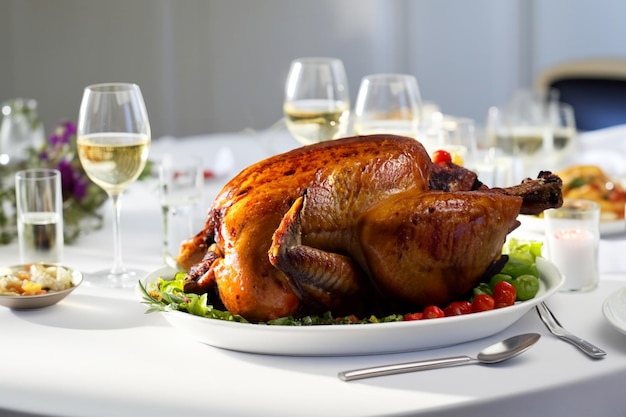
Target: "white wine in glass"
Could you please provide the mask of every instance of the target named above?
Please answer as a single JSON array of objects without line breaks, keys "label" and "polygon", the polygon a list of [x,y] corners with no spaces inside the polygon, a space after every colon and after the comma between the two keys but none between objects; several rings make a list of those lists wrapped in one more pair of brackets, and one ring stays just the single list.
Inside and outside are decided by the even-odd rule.
[{"label": "white wine in glass", "polygon": [[140,176],[147,161],[151,137],[150,126],[142,94],[137,85],[125,83],[111,83],[88,86],[84,91],[79,114],[77,133],[77,143],[79,158],[85,171],[91,180],[105,190],[112,200],[114,212],[113,224],[114,240],[114,260],[112,269],[94,273],[87,276],[93,284],[110,287],[130,287],[136,285],[137,279],[146,272],[128,269],[123,266],[122,259],[120,220],[120,198],[123,191]]},{"label": "white wine in glass", "polygon": [[313,57],[294,60],[291,65],[285,88],[284,112],[286,125],[291,134],[301,143],[305,145],[331,140],[346,136],[348,129],[350,104],[347,80],[343,64],[339,59],[331,58],[317,58]]}]

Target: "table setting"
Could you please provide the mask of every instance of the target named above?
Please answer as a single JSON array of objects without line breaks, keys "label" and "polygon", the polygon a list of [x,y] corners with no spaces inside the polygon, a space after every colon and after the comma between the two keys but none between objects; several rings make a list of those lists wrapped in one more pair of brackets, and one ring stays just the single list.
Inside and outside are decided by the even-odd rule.
[{"label": "table setting", "polygon": [[[450,317],[355,324],[281,326],[261,323],[233,314],[223,321],[218,307],[208,311],[200,293],[179,302],[200,303],[203,317],[169,307],[149,289],[162,279],[174,282],[184,259],[174,254],[179,230],[201,232],[210,207],[231,179],[249,175],[248,170],[287,153],[297,159],[300,147],[325,131],[295,127],[303,100],[329,101],[335,110],[346,111],[345,71],[337,60],[294,60],[286,85],[285,102],[286,124],[279,123],[266,131],[245,131],[184,137],[161,137],[140,141],[134,160],[134,169],[123,178],[111,178],[110,166],[97,165],[110,156],[96,156],[89,146],[136,147],[132,139],[105,144],[110,126],[99,126],[88,118],[91,108],[103,113],[107,100],[92,93],[115,94],[125,111],[138,117],[135,122],[124,116],[115,132],[150,138],[149,128],[140,90],[134,85],[95,85],[85,89],[77,131],[87,174],[110,195],[102,209],[102,225],[64,244],[51,263],[72,269],[72,290],[44,305],[19,306],[12,304],[0,306],[2,333],[0,352],[5,359],[0,376],[0,414],[11,416],[93,416],[170,415],[277,416],[288,415],[383,416],[532,415],[623,415],[626,409],[620,390],[626,374],[626,264],[620,255],[626,250],[626,225],[621,218],[621,230],[603,231],[597,203],[588,230],[592,245],[583,248],[593,262],[578,281],[571,277],[590,264],[580,255],[574,260],[585,264],[571,270],[571,249],[560,259],[555,256],[564,241],[551,242],[554,233],[584,230],[580,223],[568,223],[564,230],[552,225],[568,207],[551,209],[533,225],[513,213],[510,221],[521,224],[508,234],[507,242],[540,242],[541,253],[532,256],[539,274],[536,295],[505,307]],[[0,246],[0,263],[6,267],[37,261],[24,258],[19,238]],[[333,97],[306,97],[304,85],[311,82],[312,73],[332,81],[333,88],[318,88]],[[395,110],[393,114],[410,115],[421,102],[414,78],[408,78],[413,99],[403,101],[412,111]],[[470,168],[477,146],[473,139],[464,139],[463,162]],[[310,188],[305,210],[315,210],[316,189]],[[277,235],[269,253],[279,258],[281,239]],[[467,125],[467,120],[445,116],[445,121],[456,126]],[[606,132],[591,132],[589,136],[617,135],[615,127]],[[94,278],[102,271],[115,275],[114,280]],[[582,147],[592,139],[581,138],[577,143]],[[123,210],[116,198],[123,192]],[[254,221],[254,212],[248,212],[245,219]],[[147,177],[137,179],[147,165]],[[364,77],[363,86],[376,77]],[[445,138],[459,137],[446,131]],[[470,123],[470,138],[476,133]],[[106,119],[92,114],[92,120]]]}]

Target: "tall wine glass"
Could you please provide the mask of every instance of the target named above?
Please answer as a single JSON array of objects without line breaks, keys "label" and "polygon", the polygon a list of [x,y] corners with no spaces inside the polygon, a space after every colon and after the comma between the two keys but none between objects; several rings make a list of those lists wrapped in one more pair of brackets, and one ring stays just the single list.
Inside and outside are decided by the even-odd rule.
[{"label": "tall wine glass", "polygon": [[576,152],[575,139],[577,133],[577,129],[574,111],[572,106],[566,103],[556,101],[548,103],[548,122],[552,128],[553,150],[553,154],[550,161],[553,165],[555,170],[565,168],[566,163],[570,156]]},{"label": "tall wine glass", "polygon": [[113,225],[114,241],[114,259],[112,269],[96,272],[89,277],[93,284],[110,287],[127,287],[134,286],[142,271],[128,269],[123,266],[122,259],[120,220],[120,198],[122,193],[132,182],[136,180],[144,168],[147,160],[151,137],[150,125],[141,91],[137,85],[126,83],[109,83],[87,86],[84,91],[79,113],[77,132],[77,145],[80,160],[87,174],[92,181],[104,189],[111,198],[114,211]]},{"label": "tall wine glass", "polygon": [[406,74],[374,74],[363,77],[360,86],[355,107],[355,121],[354,130],[356,135],[381,134],[392,134],[416,138],[418,134],[418,128],[421,117],[422,104],[417,81],[414,76]]},{"label": "tall wine glass", "polygon": [[292,62],[285,86],[284,112],[287,128],[297,141],[305,145],[336,139],[345,136],[348,132],[350,101],[346,74],[342,61],[334,58],[312,57],[296,59]]}]

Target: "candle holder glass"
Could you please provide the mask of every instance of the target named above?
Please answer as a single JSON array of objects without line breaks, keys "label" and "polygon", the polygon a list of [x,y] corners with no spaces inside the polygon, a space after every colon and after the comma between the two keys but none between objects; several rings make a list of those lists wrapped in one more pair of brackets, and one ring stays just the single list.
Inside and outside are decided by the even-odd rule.
[{"label": "candle holder glass", "polygon": [[592,290],[597,286],[599,278],[598,252],[600,235],[599,230],[600,207],[596,202],[579,199],[566,199],[561,208],[544,211],[546,231],[546,247],[548,259],[555,264],[566,280],[559,291],[566,292],[580,292]]}]

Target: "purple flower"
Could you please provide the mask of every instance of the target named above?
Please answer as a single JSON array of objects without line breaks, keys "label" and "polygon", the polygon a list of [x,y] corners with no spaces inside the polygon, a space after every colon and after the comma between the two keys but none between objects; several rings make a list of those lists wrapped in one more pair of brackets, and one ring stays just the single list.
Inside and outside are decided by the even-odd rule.
[{"label": "purple flower", "polygon": [[69,161],[63,159],[59,162],[57,167],[61,174],[63,199],[66,200],[71,197],[80,200],[86,196],[87,192],[88,183],[85,179],[81,177],[80,173],[76,172]]},{"label": "purple flower", "polygon": [[49,138],[49,143],[53,146],[61,145],[69,143],[70,138],[76,134],[76,127],[74,123],[70,121],[65,121],[57,126],[53,134]]},{"label": "purple flower", "polygon": [[87,194],[88,186],[89,186],[89,182],[85,177],[81,178],[80,176],[76,176],[76,181],[74,185],[73,193],[74,197],[78,200],[82,200]]},{"label": "purple flower", "polygon": [[49,159],[49,153],[46,151],[41,151],[39,154],[39,159],[42,161],[48,161]]}]

